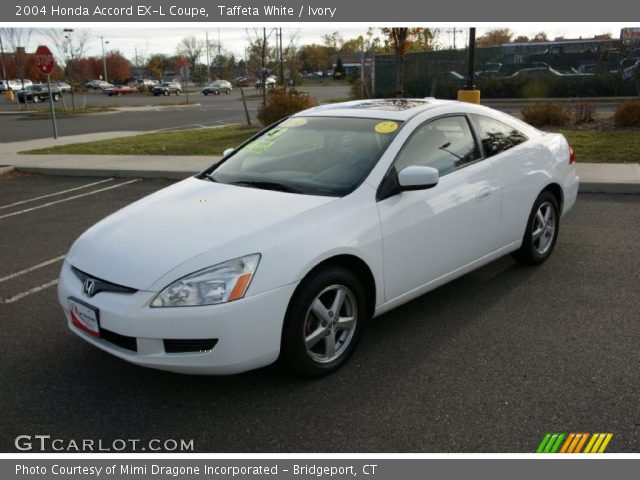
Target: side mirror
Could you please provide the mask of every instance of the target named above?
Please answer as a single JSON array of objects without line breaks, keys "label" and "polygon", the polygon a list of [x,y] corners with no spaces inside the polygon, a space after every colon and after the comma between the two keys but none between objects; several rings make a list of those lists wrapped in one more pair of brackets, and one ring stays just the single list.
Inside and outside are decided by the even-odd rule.
[{"label": "side mirror", "polygon": [[398,181],[401,191],[414,190],[420,190],[434,187],[439,182],[439,172],[436,168],[425,166],[409,166],[398,172]]},{"label": "side mirror", "polygon": [[227,157],[229,155],[234,152],[235,149],[233,148],[229,148],[223,151],[223,157]]}]

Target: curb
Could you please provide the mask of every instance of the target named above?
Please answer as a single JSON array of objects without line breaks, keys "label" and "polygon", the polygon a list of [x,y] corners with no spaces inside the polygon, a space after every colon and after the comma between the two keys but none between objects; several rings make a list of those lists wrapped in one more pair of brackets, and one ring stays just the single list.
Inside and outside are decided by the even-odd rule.
[{"label": "curb", "polygon": [[[182,180],[200,172],[198,171],[155,170],[117,169],[97,169],[32,167],[23,166],[25,167],[0,167],[0,174],[14,170],[19,172],[28,173],[33,173],[54,176],[75,176],[100,177],[133,178]],[[581,182],[579,188],[579,193],[612,194],[631,194],[636,195],[640,194],[640,183],[588,182]]]},{"label": "curb", "polygon": [[581,182],[579,186],[579,192],[582,193],[609,194],[640,194],[640,183],[624,183],[602,182]]}]

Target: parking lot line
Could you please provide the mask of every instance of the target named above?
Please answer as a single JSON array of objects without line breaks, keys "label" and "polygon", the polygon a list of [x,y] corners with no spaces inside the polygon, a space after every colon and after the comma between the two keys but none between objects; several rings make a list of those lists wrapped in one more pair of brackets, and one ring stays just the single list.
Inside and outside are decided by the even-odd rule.
[{"label": "parking lot line", "polygon": [[75,191],[114,180],[114,178],[107,178],[109,179],[102,180],[84,185],[68,189],[61,191],[48,194],[36,197],[6,205],[0,206],[0,209],[4,209],[27,203],[35,201],[54,196],[60,195],[74,191]]},{"label": "parking lot line", "polygon": [[22,270],[11,274],[7,276],[0,278],[0,283],[7,281],[22,275],[43,267],[60,261],[65,258],[65,255],[61,255],[61,256],[51,259],[31,267]]},{"label": "parking lot line", "polygon": [[133,183],[140,181],[139,179],[132,180],[107,187],[89,192],[76,195],[37,206],[14,212],[0,216],[0,220],[6,218],[18,215],[54,205],[64,202],[87,196],[106,191],[124,186]]},{"label": "parking lot line", "polygon": [[55,285],[58,283],[58,279],[54,279],[44,284],[38,286],[17,294],[7,299],[2,300],[2,303],[8,304],[13,303],[27,296],[41,291],[45,289]]}]

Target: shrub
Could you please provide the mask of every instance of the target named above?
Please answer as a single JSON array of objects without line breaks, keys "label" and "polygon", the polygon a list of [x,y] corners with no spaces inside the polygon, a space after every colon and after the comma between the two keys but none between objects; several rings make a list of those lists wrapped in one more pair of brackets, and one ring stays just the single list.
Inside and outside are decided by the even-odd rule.
[{"label": "shrub", "polygon": [[595,121],[595,109],[594,105],[590,102],[579,102],[573,106],[574,120],[575,124],[589,123]]},{"label": "shrub", "polygon": [[536,103],[528,106],[522,109],[521,113],[522,113],[524,121],[535,126],[564,126],[568,124],[571,118],[569,111],[565,105],[557,103]]},{"label": "shrub", "polygon": [[287,89],[279,87],[268,92],[266,105],[259,107],[257,116],[263,125],[267,126],[281,119],[298,112],[318,105],[317,100],[313,97],[306,93],[297,91],[293,89]]},{"label": "shrub", "polygon": [[626,101],[619,104],[614,115],[614,122],[617,127],[636,127],[640,126],[640,99],[633,99],[635,100]]}]

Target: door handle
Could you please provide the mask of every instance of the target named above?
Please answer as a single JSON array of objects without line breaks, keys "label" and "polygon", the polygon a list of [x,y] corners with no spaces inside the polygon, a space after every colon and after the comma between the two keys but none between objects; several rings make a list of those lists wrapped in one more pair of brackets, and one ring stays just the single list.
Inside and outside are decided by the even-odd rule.
[{"label": "door handle", "polygon": [[492,192],[491,189],[485,189],[481,191],[476,195],[476,201],[480,202],[481,201],[489,197],[490,196]]}]

